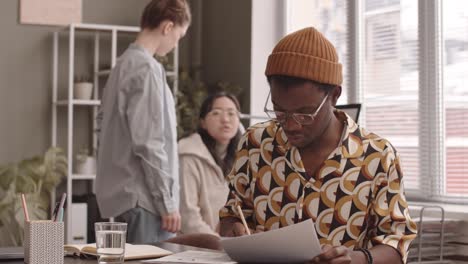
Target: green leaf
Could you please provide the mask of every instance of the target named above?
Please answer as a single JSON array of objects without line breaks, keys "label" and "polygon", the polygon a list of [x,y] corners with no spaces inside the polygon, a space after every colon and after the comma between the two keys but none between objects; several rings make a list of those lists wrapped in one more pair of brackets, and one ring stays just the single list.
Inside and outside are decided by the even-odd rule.
[{"label": "green leaf", "polygon": [[18,168],[16,164],[11,163],[6,165],[0,166],[0,186],[3,190],[7,190],[9,189],[11,184],[14,180],[17,174]]}]

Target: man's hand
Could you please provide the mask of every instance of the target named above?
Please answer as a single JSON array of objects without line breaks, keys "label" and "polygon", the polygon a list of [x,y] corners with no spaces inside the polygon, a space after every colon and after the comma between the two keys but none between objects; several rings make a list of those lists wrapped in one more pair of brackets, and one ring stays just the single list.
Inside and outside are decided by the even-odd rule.
[{"label": "man's hand", "polygon": [[365,255],[361,252],[353,251],[344,246],[338,246],[334,247],[329,245],[323,245],[322,248],[322,253],[317,256],[312,260],[307,263],[312,264],[322,264],[329,263],[338,264],[361,263],[366,263]]},{"label": "man's hand", "polygon": [[230,218],[225,218],[221,220],[220,225],[220,235],[223,237],[235,237],[240,236],[247,235],[247,232],[244,226],[239,219],[232,217]]},{"label": "man's hand", "polygon": [[178,232],[181,228],[181,217],[178,211],[175,211],[162,216],[162,222],[161,229],[165,230],[169,232],[174,233]]}]

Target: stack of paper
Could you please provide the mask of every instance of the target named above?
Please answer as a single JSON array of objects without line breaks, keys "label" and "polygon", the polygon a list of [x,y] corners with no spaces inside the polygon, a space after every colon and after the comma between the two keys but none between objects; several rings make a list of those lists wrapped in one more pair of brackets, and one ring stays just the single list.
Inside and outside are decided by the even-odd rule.
[{"label": "stack of paper", "polygon": [[317,255],[321,253],[321,247],[317,237],[313,221],[310,218],[309,220],[293,225],[269,231],[245,236],[230,238],[222,238],[221,242],[224,249],[229,256],[234,260],[238,262],[259,263],[290,263],[310,261]]},{"label": "stack of paper", "polygon": [[[125,248],[124,259],[129,260],[153,258],[165,256],[172,254],[172,252],[152,245],[135,245],[126,243]],[[64,250],[67,256],[68,255],[83,256],[87,257],[92,256],[97,256],[96,243],[90,244],[72,244],[64,245]]]},{"label": "stack of paper", "polygon": [[225,252],[207,251],[187,251],[157,259],[142,261],[146,263],[177,263],[218,264],[231,264],[239,262],[244,263],[301,263],[312,260],[316,256],[321,253],[321,248],[316,233],[313,221],[310,219],[301,223],[269,231],[240,237],[226,238],[220,239]]}]

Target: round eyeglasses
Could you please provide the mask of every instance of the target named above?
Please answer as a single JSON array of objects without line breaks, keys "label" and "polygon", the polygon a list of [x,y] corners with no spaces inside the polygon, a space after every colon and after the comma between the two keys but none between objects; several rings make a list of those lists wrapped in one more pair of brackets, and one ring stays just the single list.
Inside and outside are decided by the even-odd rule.
[{"label": "round eyeglasses", "polygon": [[226,109],[228,110],[222,109],[213,109],[206,115],[219,119],[225,116],[222,114],[226,114],[229,120],[231,121],[236,120],[240,118],[240,114],[239,111],[231,109]]},{"label": "round eyeglasses", "polygon": [[315,119],[328,97],[328,93],[326,95],[322,101],[319,106],[313,114],[295,113],[291,113],[280,111],[267,109],[267,103],[270,97],[271,92],[270,92],[267,97],[267,101],[265,102],[264,111],[266,113],[269,118],[277,121],[281,124],[285,124],[287,120],[290,115],[298,124],[303,125],[309,125],[313,123]]}]

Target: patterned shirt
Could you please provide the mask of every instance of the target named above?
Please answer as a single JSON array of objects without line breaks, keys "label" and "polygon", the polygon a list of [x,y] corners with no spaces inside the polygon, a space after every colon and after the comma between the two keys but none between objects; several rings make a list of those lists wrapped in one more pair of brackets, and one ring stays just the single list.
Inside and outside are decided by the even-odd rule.
[{"label": "patterned shirt", "polygon": [[406,263],[408,249],[417,232],[416,224],[410,218],[406,199],[404,193],[399,155],[388,141],[360,127],[344,112],[336,111],[337,117],[345,124],[340,145],[330,154],[314,175],[307,177],[298,148],[290,145],[282,128],[276,122],[270,121],[251,126],[241,139],[234,167],[228,177],[230,184],[230,195],[225,207],[220,210],[220,217],[238,217],[232,206],[240,205],[250,227],[258,231],[266,231],[294,224],[312,218],[320,243],[336,246],[343,245],[351,249],[358,248],[370,248],[381,243],[395,248],[402,255],[402,261]]}]

